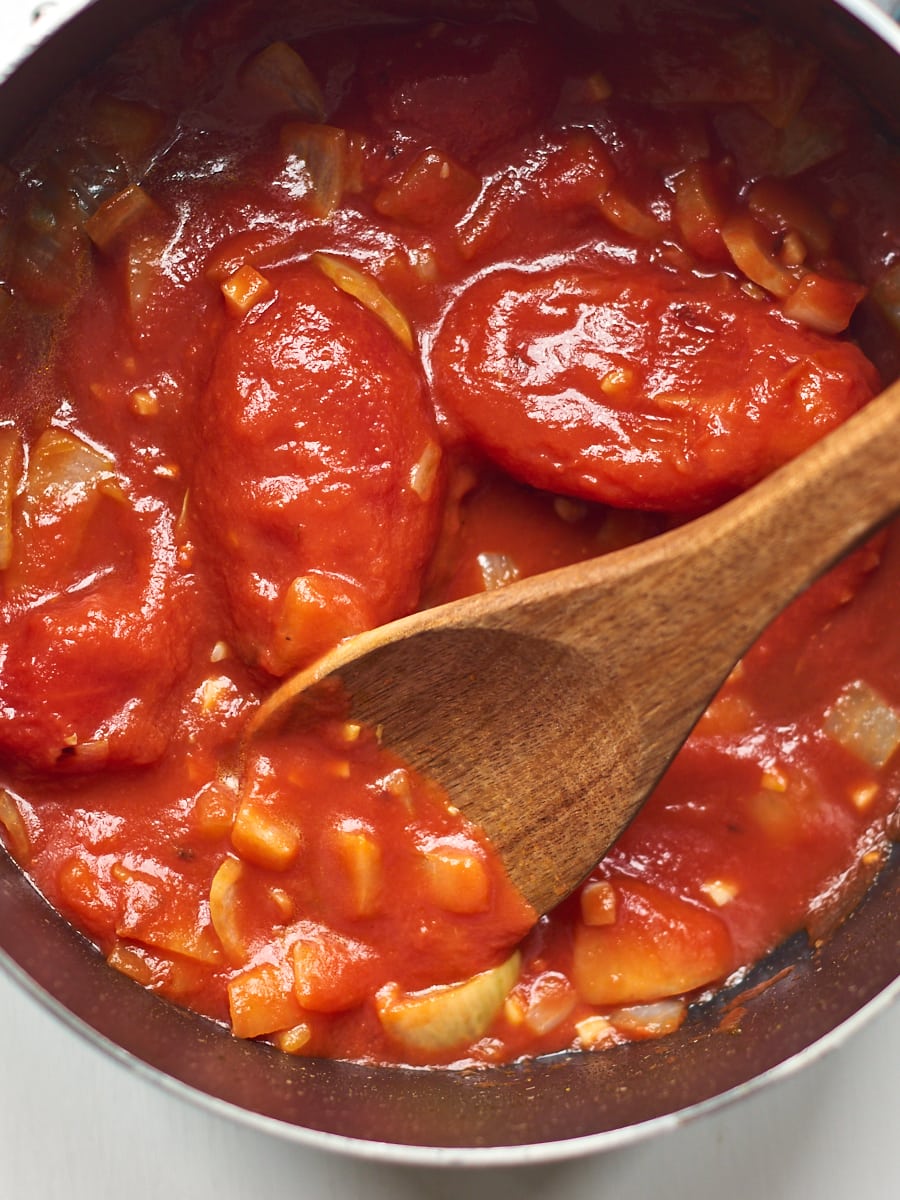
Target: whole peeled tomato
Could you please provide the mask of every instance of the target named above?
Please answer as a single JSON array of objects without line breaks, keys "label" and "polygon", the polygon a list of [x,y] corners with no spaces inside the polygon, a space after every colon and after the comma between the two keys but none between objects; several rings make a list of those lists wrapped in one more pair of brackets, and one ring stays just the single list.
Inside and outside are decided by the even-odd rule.
[{"label": "whole peeled tomato", "polygon": [[728,276],[709,277],[649,266],[629,268],[626,273],[571,268],[534,272],[505,268],[477,279],[453,304],[435,342],[433,363],[438,401],[493,460],[513,475],[534,486],[626,507],[685,512],[709,506],[743,489],[808,446],[859,408],[878,387],[874,368],[854,345],[790,323],[770,302],[747,295]]},{"label": "whole peeled tomato", "polygon": [[422,463],[436,462],[433,417],[427,406],[418,362],[371,311],[339,289],[313,267],[305,264],[269,273],[275,293],[270,303],[256,308],[223,334],[203,403],[203,443],[196,479],[196,507],[212,544],[226,594],[235,638],[245,656],[277,675],[303,663],[345,636],[395,617],[415,607],[435,531],[439,489],[436,471],[418,471]]}]

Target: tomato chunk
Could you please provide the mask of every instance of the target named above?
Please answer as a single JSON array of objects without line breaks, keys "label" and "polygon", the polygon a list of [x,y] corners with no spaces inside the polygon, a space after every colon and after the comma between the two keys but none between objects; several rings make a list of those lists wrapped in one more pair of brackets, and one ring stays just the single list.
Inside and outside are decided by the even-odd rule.
[{"label": "tomato chunk", "polygon": [[[165,749],[179,713],[172,692],[191,658],[186,632],[192,619],[185,579],[173,564],[172,529],[168,515],[146,519],[130,512],[122,523],[133,543],[123,541],[115,571],[107,565],[65,589],[40,595],[31,603],[12,598],[0,612],[0,710],[6,719],[0,722],[0,755],[9,755],[35,768],[91,772],[113,765],[153,763]],[[47,566],[42,560],[28,563],[28,579],[38,579]],[[107,531],[116,526],[108,518]]]},{"label": "tomato chunk", "polygon": [[427,408],[416,362],[376,316],[310,266],[269,273],[276,295],[270,304],[257,306],[223,336],[203,404],[205,442],[196,477],[197,514],[211,541],[214,567],[219,563],[237,643],[247,657],[277,675],[323,651],[340,638],[403,613],[416,604],[422,570],[434,536],[439,488],[424,489],[417,484],[416,466],[434,446],[433,417]]},{"label": "tomato chunk", "polygon": [[547,40],[529,25],[498,22],[489,26],[434,24],[372,40],[362,70],[368,108],[379,124],[429,142],[468,163],[525,130],[551,107],[558,84],[557,65]]},{"label": "tomato chunk", "polygon": [[572,269],[533,273],[503,269],[475,281],[450,310],[434,348],[434,372],[439,400],[499,465],[531,485],[618,505],[649,509],[693,510],[710,505],[747,486],[800,451],[852,413],[871,396],[878,382],[872,366],[854,346],[787,323],[770,303],[749,297],[725,276],[714,279],[650,267],[629,269],[627,275]]}]

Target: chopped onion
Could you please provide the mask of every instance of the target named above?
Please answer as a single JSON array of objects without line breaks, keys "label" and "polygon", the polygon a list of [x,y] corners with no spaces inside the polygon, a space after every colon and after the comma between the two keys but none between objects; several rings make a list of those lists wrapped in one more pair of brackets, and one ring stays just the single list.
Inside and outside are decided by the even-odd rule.
[{"label": "chopped onion", "polygon": [[410,487],[422,501],[427,502],[432,498],[438,477],[442,454],[440,446],[434,440],[429,440],[410,473]]},{"label": "chopped onion", "polygon": [[777,297],[782,298],[788,297],[797,285],[797,276],[785,267],[773,254],[774,238],[756,218],[749,214],[736,214],[726,222],[722,230],[722,237],[736,267],[751,281]]},{"label": "chopped onion", "polygon": [[850,281],[831,278],[809,271],[803,274],[795,289],[784,301],[783,311],[786,316],[822,333],[835,334],[844,331],[848,326],[857,305],[866,293],[865,288]]},{"label": "chopped onion", "polygon": [[481,573],[484,590],[489,591],[495,590],[517,580],[520,576],[519,568],[509,556],[502,553],[484,552],[477,555],[477,563]]},{"label": "chopped onion", "polygon": [[900,710],[894,707],[879,693],[864,681],[858,680],[845,687],[825,717],[824,732],[859,759],[875,769],[884,767],[900,745]]},{"label": "chopped onion", "polygon": [[384,879],[381,847],[372,833],[367,829],[342,826],[334,830],[335,848],[343,877],[348,886],[346,893],[351,916],[355,918],[372,917],[380,910]]},{"label": "chopped onion", "polygon": [[295,110],[312,121],[321,122],[325,115],[325,106],[321,88],[303,59],[293,48],[283,41],[275,41],[248,60],[242,71],[241,82],[271,102],[281,111]]},{"label": "chopped onion", "polygon": [[620,231],[643,240],[657,239],[661,234],[664,227],[656,218],[640,209],[620,191],[612,189],[599,197],[596,202],[607,221]]},{"label": "chopped onion", "polygon": [[414,339],[409,323],[404,315],[388,298],[374,279],[343,261],[323,253],[315,253],[310,261],[339,288],[359,301],[381,320],[407,350],[413,351]]},{"label": "chopped onion", "polygon": [[244,264],[228,276],[220,285],[228,310],[235,316],[242,316],[271,294],[272,288],[268,279],[249,264]]},{"label": "chopped onion", "polygon": [[94,244],[102,251],[107,251],[112,247],[121,235],[141,221],[158,211],[158,205],[139,184],[132,184],[103,202],[97,210],[85,222],[84,228]]},{"label": "chopped onion", "polygon": [[13,511],[15,498],[18,490],[23,463],[23,449],[20,434],[11,426],[0,426],[0,570],[5,570],[11,562],[13,553]]},{"label": "chopped onion", "polygon": [[302,841],[300,834],[294,826],[274,813],[249,800],[244,800],[239,806],[231,832],[231,842],[243,859],[265,869],[284,871],[294,863],[301,849]]},{"label": "chopped onion", "polygon": [[552,1030],[564,1021],[572,1012],[577,1001],[577,995],[571,983],[562,972],[549,970],[541,973],[531,982],[527,989],[523,1015],[524,1022],[533,1033],[540,1036]]},{"label": "chopped onion", "polygon": [[436,987],[408,994],[401,993],[396,984],[388,984],[377,993],[375,1000],[380,1023],[387,1034],[412,1049],[426,1053],[441,1052],[465,1045],[482,1036],[501,1009],[519,974],[521,959],[516,952],[502,964],[472,977],[464,982]]},{"label": "chopped onion", "polygon": [[291,121],[282,128],[280,138],[282,148],[288,156],[289,162],[288,186],[299,185],[303,202],[313,215],[320,218],[328,218],[337,207],[348,184],[349,146],[346,131],[335,127]]},{"label": "chopped onion", "polygon": [[210,887],[209,906],[212,925],[221,942],[227,958],[235,965],[243,963],[247,959],[248,947],[240,926],[239,913],[240,907],[239,888],[244,872],[244,866],[235,858],[227,857],[221,863],[214,876]]},{"label": "chopped onion", "polygon": [[677,1030],[685,1019],[687,1007],[684,1001],[678,998],[661,999],[653,1003],[620,1008],[610,1014],[609,1019],[615,1029],[633,1039],[649,1039],[665,1036]]},{"label": "chopped onion", "polygon": [[21,866],[27,865],[32,855],[32,844],[29,830],[17,801],[11,793],[5,789],[0,788],[0,824],[6,832],[8,846],[11,854]]}]

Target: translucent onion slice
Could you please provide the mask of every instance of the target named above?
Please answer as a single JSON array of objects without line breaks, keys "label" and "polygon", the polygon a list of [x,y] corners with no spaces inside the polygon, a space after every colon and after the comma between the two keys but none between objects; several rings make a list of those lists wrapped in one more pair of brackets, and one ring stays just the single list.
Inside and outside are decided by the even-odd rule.
[{"label": "translucent onion slice", "polygon": [[99,207],[85,222],[84,228],[93,243],[102,251],[110,250],[120,236],[144,219],[159,211],[156,203],[139,184],[131,184],[102,203]]},{"label": "translucent onion slice", "polygon": [[772,294],[782,299],[790,295],[797,283],[797,277],[775,258],[773,251],[774,238],[757,219],[749,214],[740,213],[727,220],[722,230],[722,237],[735,266],[751,281]]},{"label": "translucent onion slice", "polygon": [[667,998],[648,1004],[632,1006],[616,1010],[609,1015],[609,1021],[618,1031],[633,1040],[641,1040],[662,1037],[674,1032],[680,1027],[686,1017],[687,1007],[681,998]]},{"label": "translucent onion slice", "polygon": [[418,992],[402,994],[396,984],[387,985],[376,994],[376,1007],[380,1023],[388,1035],[410,1049],[426,1053],[442,1052],[467,1045],[484,1034],[502,1007],[520,972],[521,960],[518,952],[514,952],[504,963],[459,983],[435,987]]},{"label": "translucent onion slice", "polygon": [[380,909],[384,883],[383,860],[381,848],[373,833],[367,829],[340,827],[334,831],[335,848],[343,877],[347,887],[345,893],[351,917],[361,918],[374,916]]},{"label": "translucent onion slice", "polygon": [[514,560],[504,553],[488,552],[482,552],[477,555],[477,562],[482,578],[483,587],[485,591],[495,590],[517,580],[520,576],[520,571]]},{"label": "translucent onion slice", "polygon": [[241,79],[243,83],[284,111],[295,110],[312,121],[321,122],[325,115],[325,104],[321,89],[302,57],[290,46],[281,40],[272,43],[248,60],[243,69]]},{"label": "translucent onion slice", "polygon": [[50,428],[39,437],[33,448],[27,478],[25,503],[28,514],[32,517],[84,503],[101,492],[121,499],[121,490],[118,484],[112,459],[75,435],[59,428]]},{"label": "translucent onion slice", "polygon": [[282,128],[280,136],[281,145],[289,160],[291,175],[302,188],[301,200],[314,217],[328,218],[340,203],[345,189],[349,187],[350,157],[350,145],[346,131],[337,127],[299,122],[290,122]]},{"label": "translucent onion slice", "polygon": [[248,947],[241,929],[239,886],[245,869],[236,858],[226,857],[216,871],[211,884],[209,900],[211,922],[229,961],[237,965],[245,962],[248,955]]},{"label": "translucent onion slice", "polygon": [[900,710],[894,707],[878,692],[864,681],[858,680],[846,686],[825,716],[824,727],[826,734],[856,757],[875,769],[880,769],[886,765],[900,746]]},{"label": "translucent onion slice", "polygon": [[0,431],[0,570],[5,570],[10,564],[13,553],[13,510],[23,465],[23,453],[22,440],[18,432],[12,426],[1,426]]},{"label": "translucent onion slice", "polygon": [[323,253],[314,253],[311,262],[339,288],[359,301],[381,320],[407,350],[412,351],[414,347],[414,340],[411,328],[405,316],[388,298],[374,279],[343,261]]},{"label": "translucent onion slice", "polygon": [[12,794],[5,789],[0,788],[0,824],[6,832],[7,845],[12,855],[21,866],[27,865],[32,855],[32,845],[30,833],[18,804]]}]

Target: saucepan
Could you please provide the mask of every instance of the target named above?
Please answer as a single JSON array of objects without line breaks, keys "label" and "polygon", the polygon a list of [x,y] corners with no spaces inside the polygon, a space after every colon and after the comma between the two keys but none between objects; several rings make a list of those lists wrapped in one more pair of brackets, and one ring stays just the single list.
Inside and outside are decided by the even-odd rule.
[{"label": "saucepan", "polygon": [[[46,904],[4,852],[0,854],[0,957],[14,978],[64,1022],[148,1080],[245,1123],[314,1147],[396,1162],[476,1164],[546,1161],[602,1151],[678,1125],[777,1079],[843,1040],[867,1016],[882,1009],[900,994],[900,855],[896,850],[863,900],[824,944],[812,950],[805,935],[784,943],[741,982],[739,1032],[726,1017],[735,1007],[733,992],[700,1006],[677,1032],[663,1039],[620,1045],[600,1053],[573,1053],[472,1071],[383,1067],[284,1055],[265,1044],[236,1040],[228,1031],[174,1006],[109,969],[103,958]],[[0,66],[0,140],[18,137],[56,89],[138,25],[171,6],[171,0],[85,0],[71,5],[72,17],[37,44],[5,45]],[[900,29],[869,0],[764,0],[774,19],[803,30],[863,93],[881,121],[900,123]]]}]

